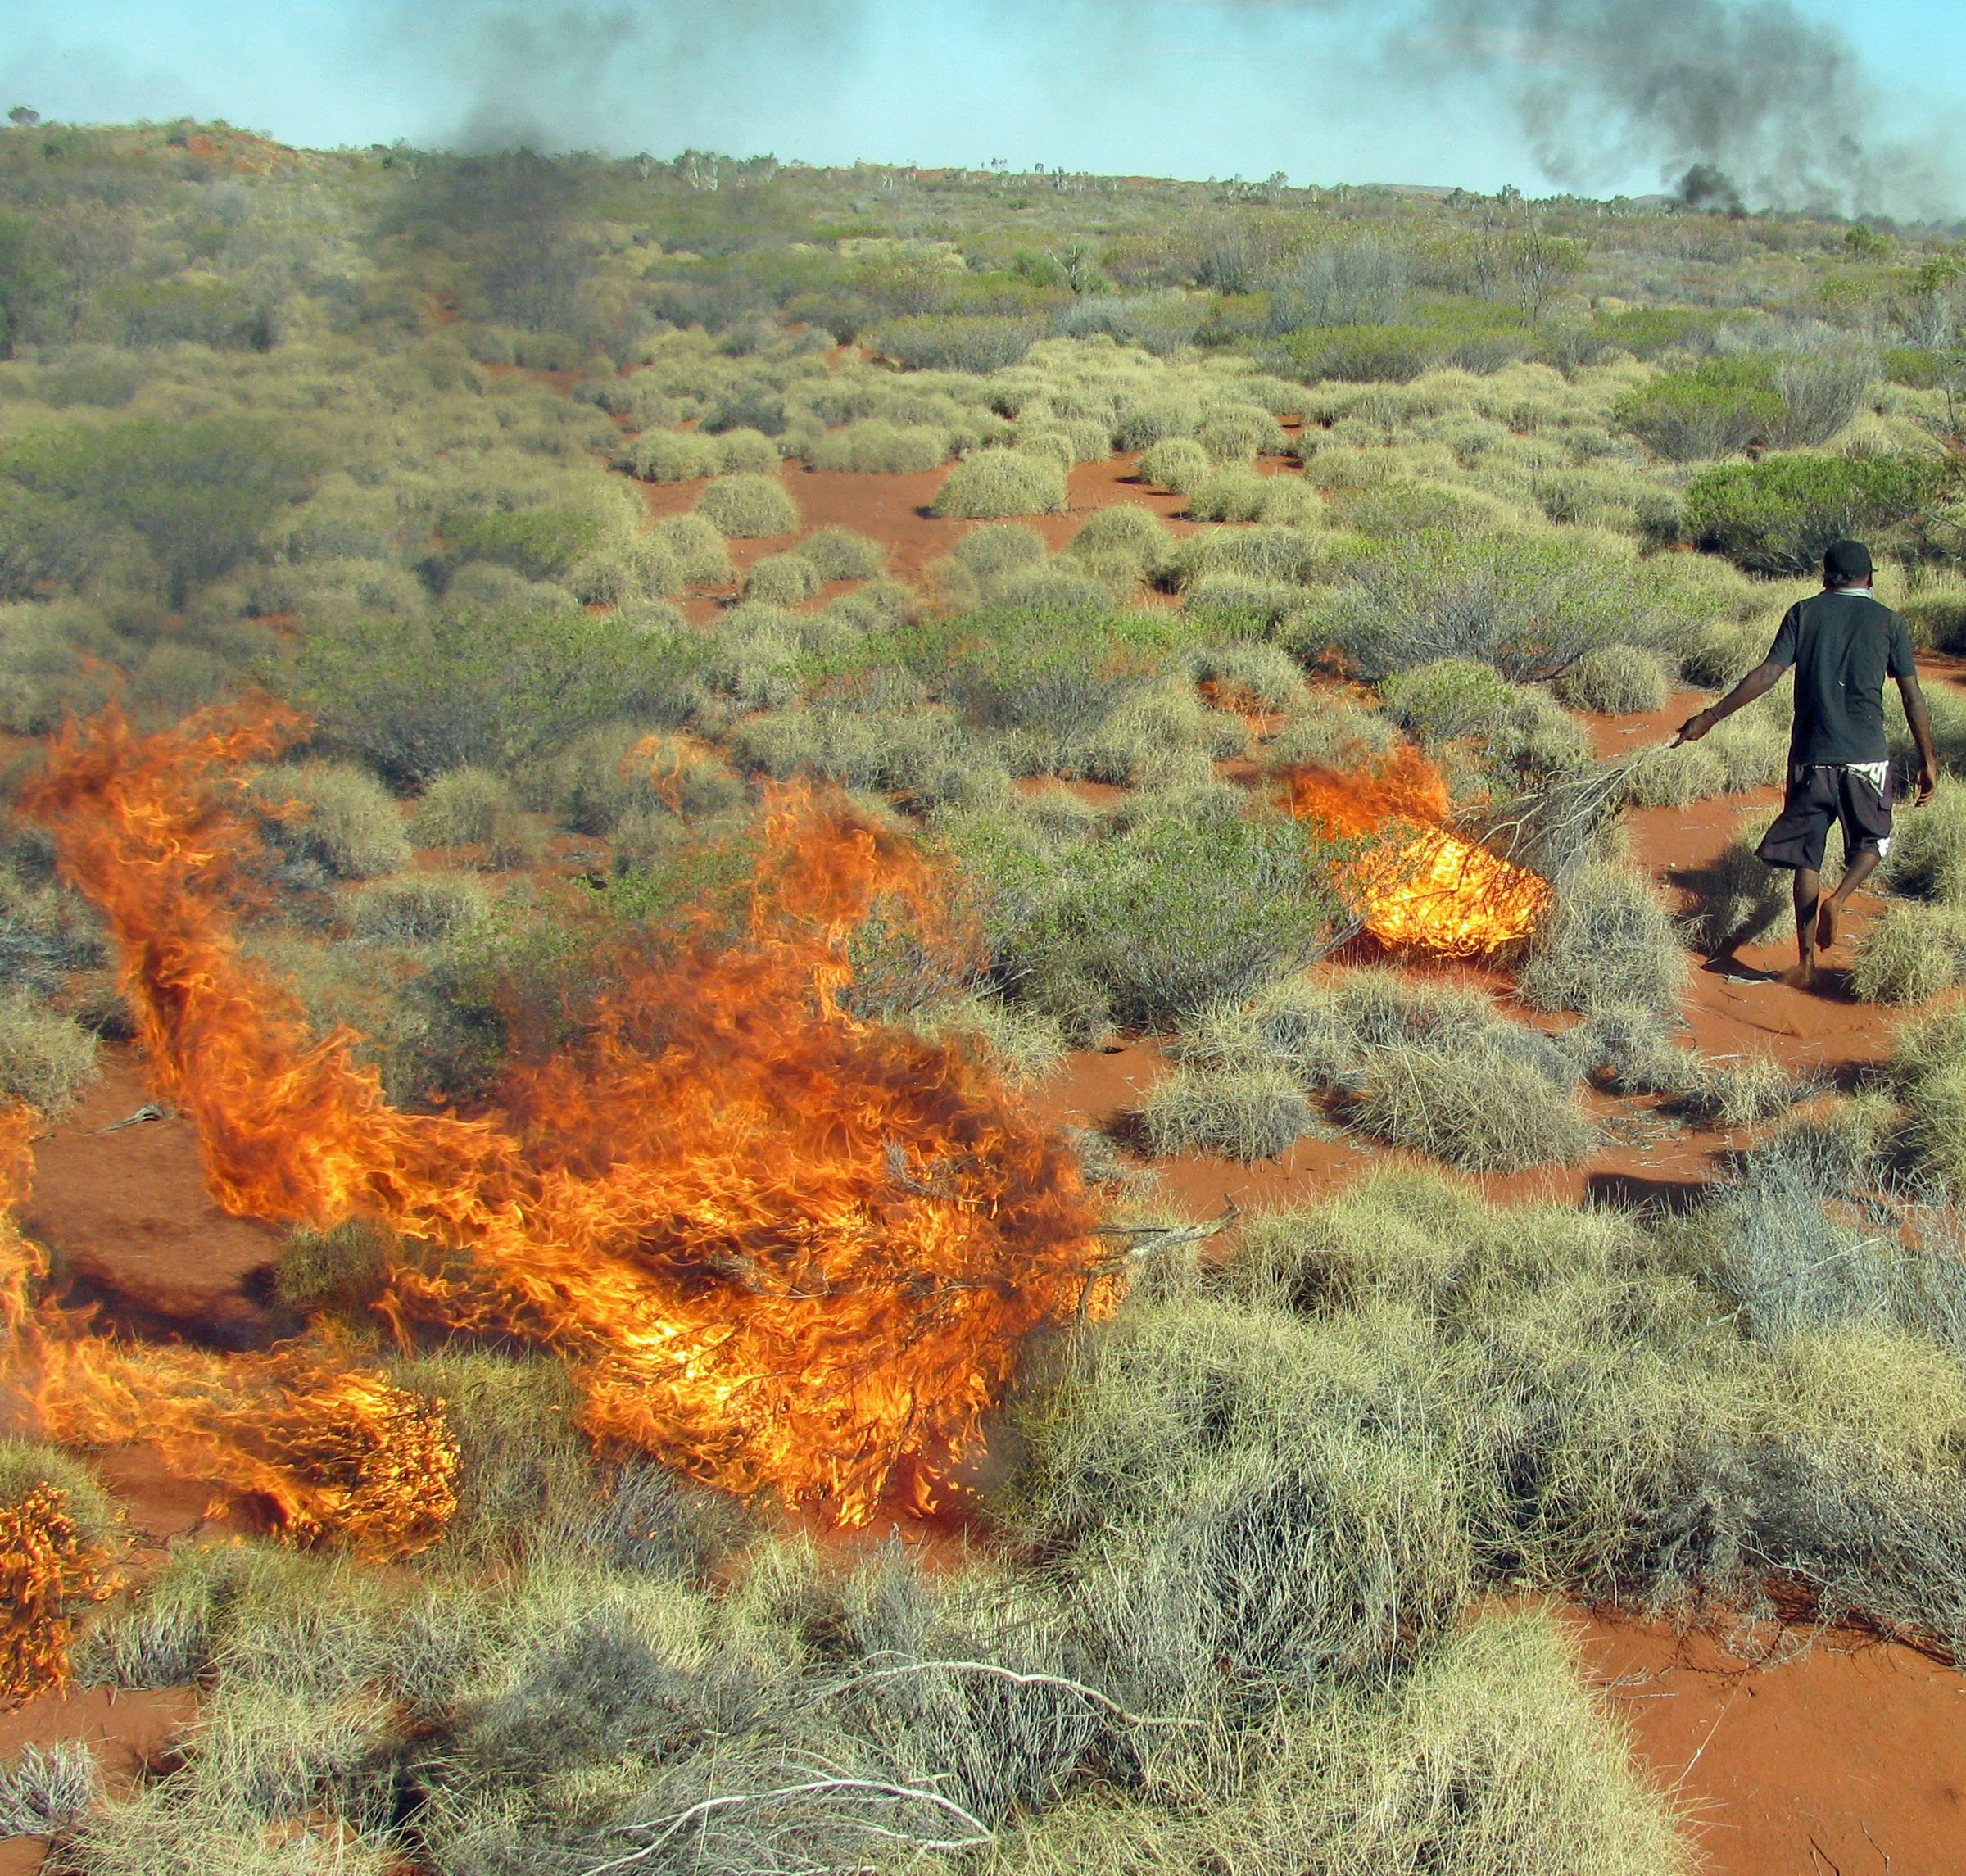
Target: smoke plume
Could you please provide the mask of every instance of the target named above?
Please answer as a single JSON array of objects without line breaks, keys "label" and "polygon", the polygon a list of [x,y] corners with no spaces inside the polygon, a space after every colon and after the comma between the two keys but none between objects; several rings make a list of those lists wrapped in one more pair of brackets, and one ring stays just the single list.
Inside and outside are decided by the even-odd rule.
[{"label": "smoke plume", "polygon": [[[1368,102],[1381,123],[1449,97],[1511,120],[1548,181],[1583,191],[1678,184],[1693,170],[1710,201],[1915,217],[1955,213],[1960,193],[1941,138],[1924,138],[1837,26],[1806,15],[1793,0],[944,0],[913,8],[893,0],[573,0],[542,11],[506,0],[424,0],[401,28],[436,48],[471,100],[452,141],[466,147],[674,147],[656,126],[683,121],[727,147],[745,135],[788,143],[829,120],[835,135],[877,137],[894,120],[867,75],[918,72],[923,86],[1053,88],[1060,130],[1077,126],[1086,93],[1133,88],[1157,112],[1201,107],[1194,64],[1149,49],[1169,21],[1213,25],[1284,96],[1337,78],[1348,105]],[[973,112],[954,111],[929,121],[965,143],[976,134]],[[945,52],[953,43],[988,48],[989,78]],[[981,153],[956,147],[919,152],[925,161],[974,162]],[[1289,61],[1314,41],[1315,64],[1294,75]]]}]

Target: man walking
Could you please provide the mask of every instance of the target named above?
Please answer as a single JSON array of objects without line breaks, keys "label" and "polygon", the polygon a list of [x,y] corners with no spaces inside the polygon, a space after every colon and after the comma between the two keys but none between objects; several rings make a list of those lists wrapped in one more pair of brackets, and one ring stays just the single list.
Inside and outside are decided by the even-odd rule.
[{"label": "man walking", "polygon": [[[1846,540],[1832,544],[1824,556],[1824,591],[1788,609],[1766,659],[1721,699],[1683,724],[1675,742],[1696,742],[1722,720],[1768,691],[1790,666],[1795,668],[1794,709],[1785,806],[1756,850],[1764,864],[1792,870],[1801,987],[1813,985],[1819,953],[1836,942],[1838,916],[1850,895],[1887,853],[1891,831],[1891,785],[1883,713],[1883,683],[1887,675],[1898,683],[1919,764],[1915,799],[1923,806],[1936,789],[1937,768],[1930,723],[1905,621],[1871,595],[1872,558],[1864,543]],[[1833,892],[1823,895],[1819,875],[1831,823],[1842,828],[1846,870]]]}]

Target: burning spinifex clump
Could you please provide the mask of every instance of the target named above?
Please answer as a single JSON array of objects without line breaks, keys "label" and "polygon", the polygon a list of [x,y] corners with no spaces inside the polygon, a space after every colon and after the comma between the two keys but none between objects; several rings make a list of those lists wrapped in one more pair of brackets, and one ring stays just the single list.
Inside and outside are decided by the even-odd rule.
[{"label": "burning spinifex clump", "polygon": [[1379,836],[1348,871],[1343,887],[1361,927],[1390,949],[1411,947],[1450,957],[1478,957],[1528,939],[1552,901],[1547,881],[1456,832],[1447,824],[1452,812],[1446,783],[1438,769],[1411,745],[1402,744],[1379,760],[1348,771],[1311,763],[1290,769],[1283,778],[1291,812],[1320,825],[1331,837]]},{"label": "burning spinifex clump", "polygon": [[[292,995],[240,952],[231,909],[259,842],[239,800],[245,778],[296,733],[290,715],[240,707],[142,737],[114,709],[65,731],[24,805],[56,832],[67,874],[101,910],[121,954],[124,985],[159,1089],[196,1124],[212,1191],[234,1213],[317,1224],[369,1217],[432,1253],[394,1265],[381,1307],[407,1339],[420,1326],[524,1337],[564,1353],[578,1375],[587,1430],[745,1495],[764,1493],[858,1524],[891,1493],[931,1507],[1010,1376],[1024,1335],[1082,1307],[1095,1259],[1089,1204],[1073,1162],[966,1055],[845,1013],[846,938],[878,903],[900,909],[931,945],[954,942],[940,881],[910,845],[844,805],[792,790],[769,803],[746,929],[735,945],[716,941],[705,917],[666,953],[624,936],[608,960],[610,982],[576,1034],[513,1066],[483,1112],[409,1113],[390,1105],[345,1031],[313,1041]],[[93,1437],[138,1424],[129,1413],[97,1417]]]}]

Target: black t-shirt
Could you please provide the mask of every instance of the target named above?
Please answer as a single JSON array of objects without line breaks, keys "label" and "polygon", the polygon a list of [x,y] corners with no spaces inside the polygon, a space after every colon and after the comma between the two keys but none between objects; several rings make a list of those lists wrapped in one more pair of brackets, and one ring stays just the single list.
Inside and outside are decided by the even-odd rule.
[{"label": "black t-shirt", "polygon": [[1840,764],[1880,763],[1888,757],[1883,711],[1883,681],[1914,675],[1916,661],[1903,617],[1865,594],[1829,590],[1797,604],[1784,617],[1768,655],[1768,662],[1795,668],[1794,717],[1790,752],[1791,764]]}]

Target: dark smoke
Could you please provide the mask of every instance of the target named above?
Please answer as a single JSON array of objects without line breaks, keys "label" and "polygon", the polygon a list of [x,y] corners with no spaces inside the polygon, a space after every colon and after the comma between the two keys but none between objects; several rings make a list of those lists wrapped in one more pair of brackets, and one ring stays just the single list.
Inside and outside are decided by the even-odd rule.
[{"label": "dark smoke", "polygon": [[[1643,175],[1678,192],[1723,179],[1710,202],[1918,217],[1954,213],[1959,192],[1941,138],[1918,139],[1840,29],[1806,16],[1792,0],[1191,0],[1261,39],[1286,11],[1328,19],[1350,94],[1382,93],[1387,110],[1420,108],[1426,94],[1473,85],[1514,118],[1542,172],[1559,186],[1600,192]],[[465,147],[617,147],[613,128],[628,108],[642,125],[680,106],[755,125],[773,93],[804,107],[849,89],[861,27],[895,19],[871,0],[578,0],[539,9],[511,0],[420,0],[402,25],[465,78],[474,99],[455,140]],[[1178,97],[1181,73],[1145,73],[1128,52],[1148,15],[1164,14],[1175,0],[972,0],[971,11],[991,20],[1008,57],[1130,76]],[[922,153],[930,161],[969,161],[965,148]]]},{"label": "dark smoke", "polygon": [[1479,72],[1507,96],[1543,171],[1557,182],[1585,187],[1638,165],[1652,168],[1663,181],[1677,183],[1692,169],[1719,172],[1751,202],[1786,206],[1878,207],[1891,197],[1915,210],[1921,195],[1943,197],[1941,174],[1930,156],[1871,140],[1872,129],[1895,115],[1841,31],[1804,16],[1786,0],[1429,0],[1423,17],[1434,66]]}]

